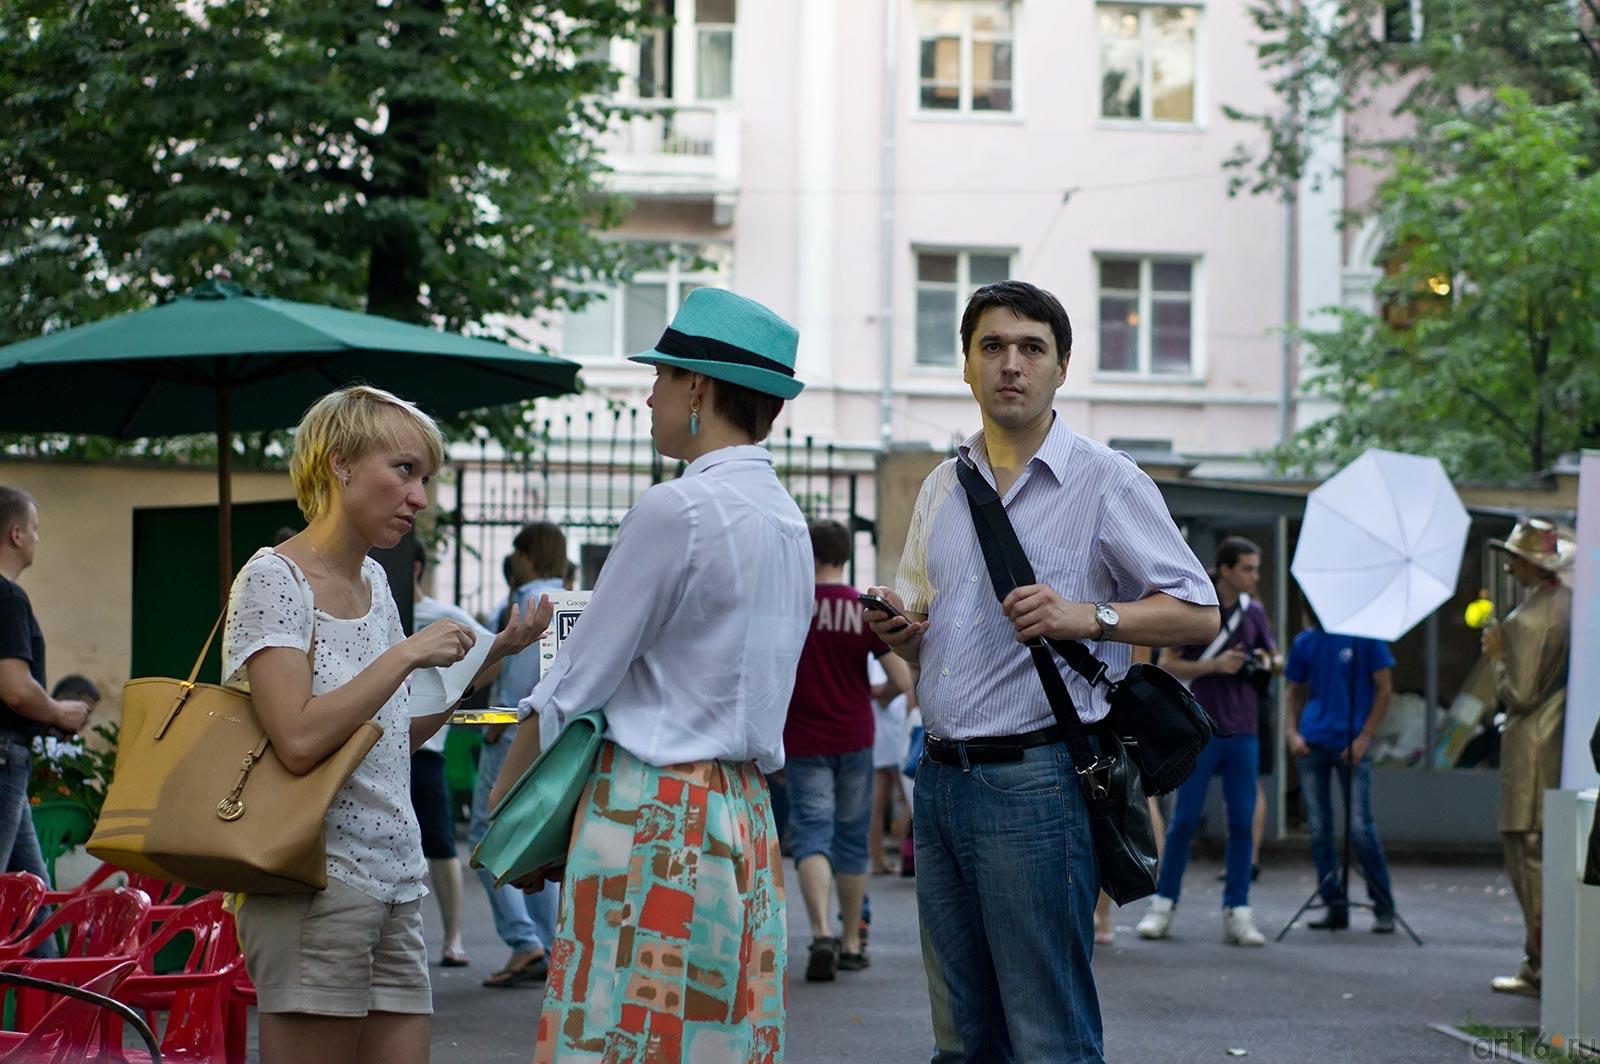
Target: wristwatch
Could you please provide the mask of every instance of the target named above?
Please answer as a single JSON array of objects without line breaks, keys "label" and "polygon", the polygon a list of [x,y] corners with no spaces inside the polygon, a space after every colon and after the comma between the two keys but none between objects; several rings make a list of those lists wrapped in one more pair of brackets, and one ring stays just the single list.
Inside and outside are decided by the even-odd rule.
[{"label": "wristwatch", "polygon": [[1113,636],[1120,623],[1120,614],[1112,605],[1106,602],[1095,603],[1095,617],[1101,627],[1101,631],[1098,637],[1099,640],[1104,640]]}]

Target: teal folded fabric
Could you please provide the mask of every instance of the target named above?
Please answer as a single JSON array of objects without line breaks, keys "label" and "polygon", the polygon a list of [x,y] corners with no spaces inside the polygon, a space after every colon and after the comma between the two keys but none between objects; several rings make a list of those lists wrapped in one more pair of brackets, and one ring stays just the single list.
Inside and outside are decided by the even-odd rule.
[{"label": "teal folded fabric", "polygon": [[489,869],[498,886],[564,866],[578,804],[592,773],[606,727],[603,712],[596,710],[573,718],[549,748],[543,751],[492,811],[487,832],[472,854],[471,866]]}]

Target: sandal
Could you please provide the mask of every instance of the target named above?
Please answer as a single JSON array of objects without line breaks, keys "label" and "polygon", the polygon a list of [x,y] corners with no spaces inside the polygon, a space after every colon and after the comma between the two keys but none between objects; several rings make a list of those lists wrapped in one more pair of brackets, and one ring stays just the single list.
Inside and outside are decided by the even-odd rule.
[{"label": "sandal", "polygon": [[509,966],[492,974],[484,980],[482,986],[490,988],[507,988],[525,984],[544,981],[548,977],[549,965],[548,954],[544,953],[514,968]]},{"label": "sandal", "polygon": [[466,967],[471,964],[468,956],[462,948],[447,948],[443,950],[440,963],[441,967],[452,968]]}]

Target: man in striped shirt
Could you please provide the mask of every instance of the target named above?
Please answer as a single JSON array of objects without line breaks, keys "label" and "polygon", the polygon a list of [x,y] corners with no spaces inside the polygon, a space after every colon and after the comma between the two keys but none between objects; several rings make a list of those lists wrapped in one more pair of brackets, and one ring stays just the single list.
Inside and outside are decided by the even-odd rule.
[{"label": "man in striped shirt", "polygon": [[[929,740],[916,780],[914,807],[918,901],[937,971],[929,971],[932,998],[946,986],[951,1031],[939,1040],[938,1060],[1101,1061],[1101,1015],[1090,965],[1098,877],[1088,818],[1059,726],[1023,644],[1039,636],[1084,640],[1117,677],[1131,664],[1131,645],[1165,646],[1208,642],[1219,628],[1214,587],[1175,526],[1154,484],[1128,457],[1073,432],[1051,407],[1065,378],[1071,349],[1071,324],[1056,297],[1024,282],[1008,281],[977,289],[962,317],[963,377],[978,401],[983,428],[925,480],[912,517],[896,590],[872,589],[907,614],[908,620],[869,610],[872,628],[913,667]],[[995,598],[956,469],[965,461],[993,484],[1036,573],[1036,584],[1015,588],[1001,604]],[[1081,722],[1095,723],[1109,711],[1104,695],[1058,661]]]}]

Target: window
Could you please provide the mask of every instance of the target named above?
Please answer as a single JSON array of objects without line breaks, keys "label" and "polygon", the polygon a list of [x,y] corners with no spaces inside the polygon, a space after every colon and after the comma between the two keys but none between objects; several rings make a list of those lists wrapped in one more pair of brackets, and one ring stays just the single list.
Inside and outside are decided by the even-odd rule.
[{"label": "window", "polygon": [[919,108],[924,111],[980,112],[1011,112],[1014,108],[1014,39],[1013,4],[1008,0],[917,0],[915,7],[919,41]]},{"label": "window", "polygon": [[1194,374],[1194,285],[1197,264],[1189,260],[1108,257],[1099,259],[1099,370],[1105,372],[1160,376],[1190,376]]},{"label": "window", "polygon": [[981,251],[930,251],[916,252],[916,363],[923,365],[950,366],[960,361],[959,321],[967,300],[976,288],[1005,279],[1011,274],[1011,255],[1007,252]]},{"label": "window", "polygon": [[730,100],[733,95],[733,52],[736,15],[736,0],[696,0],[695,10],[696,70],[696,98],[705,101]]},{"label": "window", "polygon": [[1196,103],[1199,15],[1198,7],[1100,3],[1096,7],[1099,31],[1101,82],[1100,116],[1109,119],[1173,123],[1193,123],[1197,120]]},{"label": "window", "polygon": [[726,244],[672,246],[672,258],[661,268],[639,271],[627,284],[597,293],[579,310],[564,313],[562,353],[571,358],[624,358],[653,347],[685,297],[697,287],[710,285],[727,286],[731,273],[731,248]]},{"label": "window", "polygon": [[1421,0],[1386,0],[1383,6],[1382,40],[1386,43],[1413,43],[1421,39],[1422,17]]},{"label": "window", "polygon": [[638,32],[635,86],[640,99],[668,99],[708,101],[725,101],[733,99],[733,61],[737,0],[649,0],[641,6],[650,13],[650,21]]}]

